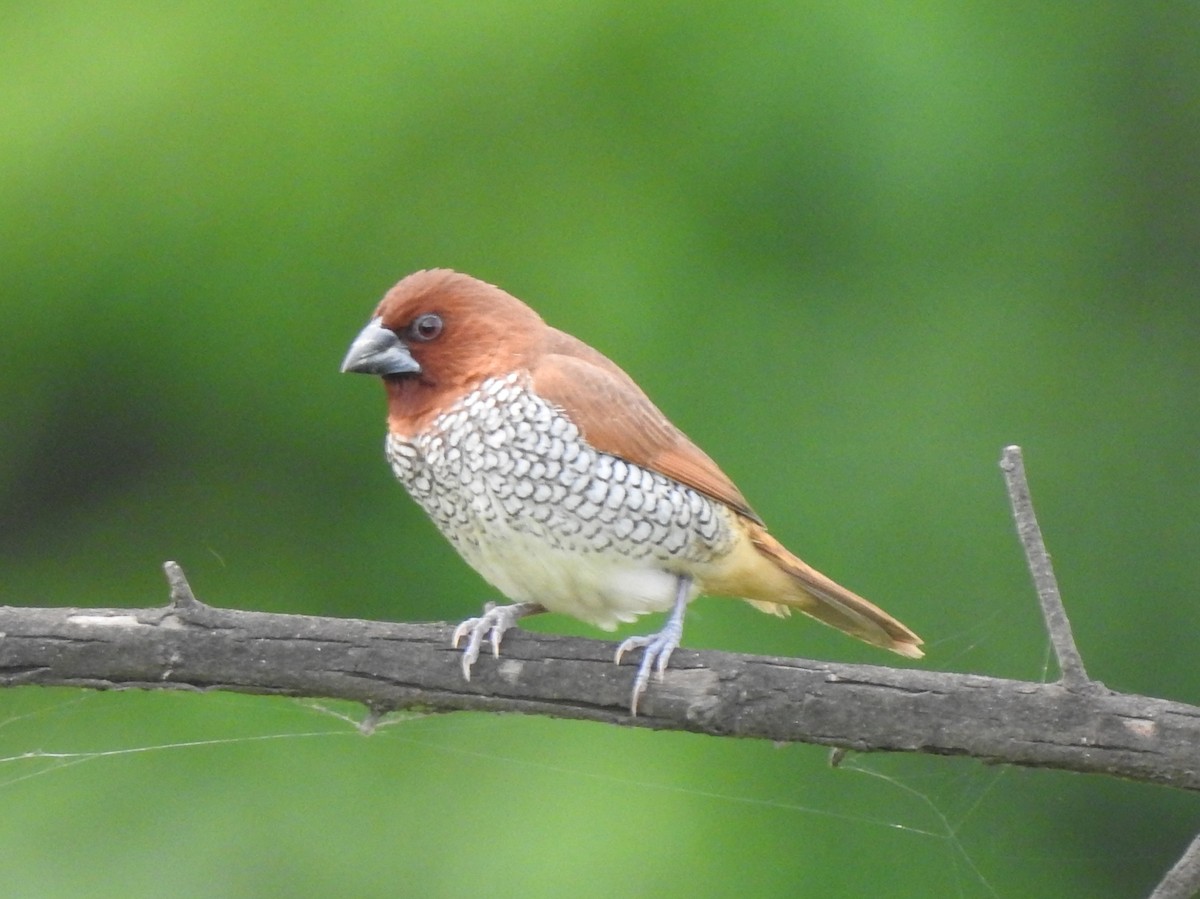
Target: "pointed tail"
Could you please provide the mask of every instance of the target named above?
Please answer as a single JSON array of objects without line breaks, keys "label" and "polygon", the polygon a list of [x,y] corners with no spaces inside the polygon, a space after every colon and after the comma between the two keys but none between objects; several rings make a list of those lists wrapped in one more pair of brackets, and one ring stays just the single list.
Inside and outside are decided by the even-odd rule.
[{"label": "pointed tail", "polygon": [[770,599],[747,599],[751,604],[764,611],[786,616],[790,607],[866,642],[911,658],[921,658],[924,654],[920,647],[923,642],[919,636],[899,621],[872,603],[843,587],[802,561],[759,526],[751,526],[750,538],[757,550],[788,576],[792,589],[773,592]]}]

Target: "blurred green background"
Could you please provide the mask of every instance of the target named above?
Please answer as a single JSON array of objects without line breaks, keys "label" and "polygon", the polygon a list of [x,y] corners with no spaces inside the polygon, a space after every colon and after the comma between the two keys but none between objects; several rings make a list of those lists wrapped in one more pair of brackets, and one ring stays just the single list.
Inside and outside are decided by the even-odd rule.
[{"label": "blurred green background", "polygon": [[[1003,444],[1022,443],[1038,508],[1086,663],[1109,687],[1197,703],[1200,392],[1200,9],[1194,4],[502,3],[6,3],[0,34],[0,244],[5,328],[0,329],[0,604],[146,606],[166,601],[161,561],[180,560],[202,600],[229,607],[406,620],[461,620],[493,596],[396,486],[382,458],[384,399],[377,383],[336,373],[345,349],[386,287],[414,268],[452,266],[503,286],[617,360],[733,477],[779,537],[813,564],[886,607],[928,639],[928,667],[1038,680],[1055,676],[996,463]],[[856,757],[832,771],[823,750],[478,714],[410,719],[365,739],[327,710],[297,701],[216,695],[95,694],[30,689],[0,693],[0,882],[19,897],[506,895],[1144,896],[1200,827],[1196,797],[1144,785],[922,757]],[[685,646],[892,664],[896,659],[803,620],[776,621],[739,603],[703,600],[691,609]],[[529,627],[608,638],[578,623],[550,617]]]}]

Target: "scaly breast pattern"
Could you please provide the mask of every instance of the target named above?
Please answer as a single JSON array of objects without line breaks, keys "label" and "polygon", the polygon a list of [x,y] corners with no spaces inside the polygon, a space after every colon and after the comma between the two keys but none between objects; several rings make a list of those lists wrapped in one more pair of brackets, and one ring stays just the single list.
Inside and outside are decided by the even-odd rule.
[{"label": "scaly breast pattern", "polygon": [[395,474],[468,563],[512,600],[537,602],[606,628],[642,613],[670,608],[678,573],[690,573],[727,554],[733,546],[732,512],[687,486],[589,446],[573,423],[559,410],[530,392],[524,379],[515,374],[487,380],[435,420],[425,432],[411,437],[389,434],[385,452]]}]

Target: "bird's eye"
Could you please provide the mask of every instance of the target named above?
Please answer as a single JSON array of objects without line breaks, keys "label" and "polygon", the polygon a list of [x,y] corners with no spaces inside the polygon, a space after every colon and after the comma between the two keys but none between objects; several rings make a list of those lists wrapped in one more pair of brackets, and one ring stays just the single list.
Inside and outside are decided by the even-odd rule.
[{"label": "bird's eye", "polygon": [[443,320],[438,314],[428,313],[420,316],[414,321],[411,327],[412,336],[421,341],[430,341],[439,336],[443,329]]}]

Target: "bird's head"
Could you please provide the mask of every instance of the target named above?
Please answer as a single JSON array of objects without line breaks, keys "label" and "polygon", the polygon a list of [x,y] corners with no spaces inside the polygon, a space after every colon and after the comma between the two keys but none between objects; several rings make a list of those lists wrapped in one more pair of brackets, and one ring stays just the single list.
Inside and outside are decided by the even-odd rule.
[{"label": "bird's head", "polygon": [[413,424],[415,420],[440,410],[487,378],[528,367],[528,358],[546,327],[538,315],[524,303],[499,288],[455,271],[439,269],[415,272],[397,283],[382,299],[372,319],[353,340],[340,371],[379,375],[388,387],[392,425]]}]

